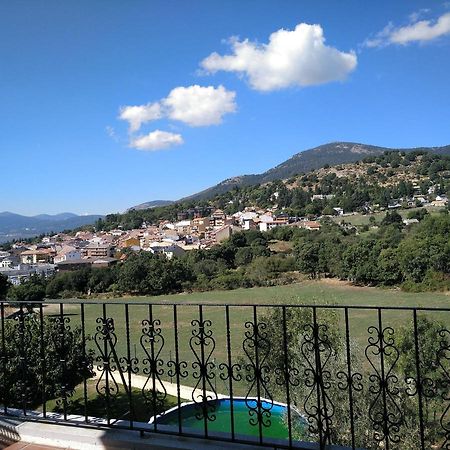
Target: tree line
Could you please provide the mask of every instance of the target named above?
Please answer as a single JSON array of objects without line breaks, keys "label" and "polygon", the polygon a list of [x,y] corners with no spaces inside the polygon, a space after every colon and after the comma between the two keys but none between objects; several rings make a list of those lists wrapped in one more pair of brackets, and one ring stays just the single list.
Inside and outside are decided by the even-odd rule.
[{"label": "tree line", "polygon": [[[324,222],[320,231],[311,231],[293,227],[278,227],[266,233],[253,230],[236,233],[225,243],[208,249],[192,250],[181,257],[170,259],[144,251],[128,253],[126,260],[111,268],[86,268],[71,272],[61,272],[48,279],[36,276],[18,286],[9,286],[5,277],[0,276],[0,296],[14,302],[25,302],[38,301],[44,298],[68,298],[102,294],[117,295],[159,295],[190,291],[199,291],[285,284],[298,280],[298,273],[310,278],[335,277],[361,285],[382,286],[400,286],[408,291],[447,290],[450,285],[450,216],[447,212],[431,215],[419,211],[412,214],[421,219],[417,225],[405,227],[398,212],[388,212],[377,229],[373,229],[358,235],[353,228],[346,229],[331,221]],[[275,241],[286,241],[292,249],[282,253],[271,250],[271,244]]]}]

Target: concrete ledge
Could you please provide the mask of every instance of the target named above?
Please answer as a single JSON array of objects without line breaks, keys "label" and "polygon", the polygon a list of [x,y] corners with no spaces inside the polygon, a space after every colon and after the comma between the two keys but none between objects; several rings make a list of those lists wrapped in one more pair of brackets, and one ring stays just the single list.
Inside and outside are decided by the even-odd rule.
[{"label": "concrete ledge", "polygon": [[99,429],[65,425],[23,421],[1,417],[0,422],[0,431],[1,435],[15,441],[21,440],[30,443],[82,450],[118,449],[141,450],[167,450],[171,449],[180,450],[234,450],[241,449],[252,450],[261,449],[261,447],[220,442],[201,439],[146,433],[143,438],[138,431],[133,431],[113,429]]},{"label": "concrete ledge", "polygon": [[[83,422],[70,422],[70,425],[61,423],[44,423],[33,419],[29,420],[23,417],[5,416],[0,414],[0,440],[9,443],[20,441],[41,445],[60,447],[77,450],[168,450],[172,449],[179,450],[254,450],[283,448],[274,442],[269,445],[262,446],[250,443],[246,444],[226,442],[210,439],[163,434],[146,431],[142,436],[139,430],[127,430],[116,428],[102,428],[89,427]],[[319,450],[319,444],[310,442],[294,442],[293,448],[300,450]],[[324,448],[327,450],[349,450],[348,447],[331,445]],[[151,424],[134,423],[142,429],[151,428]],[[128,422],[117,422],[116,425],[129,426]]]}]

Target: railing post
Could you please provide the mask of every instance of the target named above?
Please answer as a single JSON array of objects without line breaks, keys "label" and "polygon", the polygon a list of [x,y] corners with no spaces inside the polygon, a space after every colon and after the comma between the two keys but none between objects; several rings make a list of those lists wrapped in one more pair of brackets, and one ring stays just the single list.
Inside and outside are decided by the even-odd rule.
[{"label": "railing post", "polygon": [[42,387],[42,393],[43,411],[43,415],[45,419],[47,414],[46,407],[46,367],[45,348],[44,327],[43,307],[41,302],[39,305],[39,312],[40,324],[39,328],[40,332],[40,357],[41,365]]},{"label": "railing post", "polygon": [[287,327],[287,323],[286,306],[282,306],[283,345],[284,357],[284,373],[286,389],[287,412],[288,428],[288,432],[289,446],[292,447],[292,425],[291,410],[290,387],[290,363],[288,345]]},{"label": "railing post", "polygon": [[348,309],[347,306],[344,310],[345,318],[345,331],[346,349],[347,371],[347,379],[348,387],[349,403],[350,423],[351,433],[352,449],[355,449],[355,436],[354,421],[353,398],[353,376],[351,366],[350,336],[349,319]]},{"label": "railing post", "polygon": [[132,366],[130,340],[129,314],[129,305],[125,304],[126,339],[127,363],[128,385],[130,389],[126,390],[128,396],[128,400],[130,411],[130,429],[134,429],[134,407],[132,395],[132,381],[131,383],[132,375]]},{"label": "railing post", "polygon": [[231,341],[230,322],[229,305],[225,306],[226,325],[227,355],[227,365],[229,386],[230,400],[230,418],[231,432],[232,440],[235,440],[235,432],[234,415],[233,392],[233,369],[232,356]]},{"label": "railing post", "polygon": [[[83,347],[83,370],[88,369],[88,361],[86,349],[86,344],[85,321],[85,312],[84,305],[82,302],[80,305],[80,310],[81,318],[80,316],[81,324],[82,337]],[[85,423],[88,423],[88,402],[87,381],[86,376],[83,376],[83,391],[84,409]]]},{"label": "railing post", "polygon": [[413,311],[414,337],[415,363],[416,366],[417,382],[416,381],[418,399],[419,419],[420,434],[421,444],[421,449],[425,450],[424,420],[423,419],[423,388],[421,375],[420,360],[419,338],[418,334],[417,311],[415,308]]}]

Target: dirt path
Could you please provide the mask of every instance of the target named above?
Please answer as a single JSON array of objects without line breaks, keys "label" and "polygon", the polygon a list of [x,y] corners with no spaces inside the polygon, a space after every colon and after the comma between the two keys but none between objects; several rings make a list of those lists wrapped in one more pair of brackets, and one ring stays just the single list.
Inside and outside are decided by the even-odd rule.
[{"label": "dirt path", "polygon": [[[179,387],[179,393],[180,399],[185,399],[189,401],[202,401],[203,392],[202,389],[195,389],[189,386],[181,385]],[[139,389],[143,389],[149,378],[143,376],[131,374],[131,387]],[[178,398],[178,388],[177,384],[164,381],[163,385],[167,394]],[[216,399],[216,394],[211,391],[205,391],[206,396],[212,399]],[[160,392],[165,391],[162,387],[161,383],[155,383],[156,390]],[[119,375],[115,373],[115,378],[116,382],[123,384]],[[229,397],[226,395],[217,393],[217,399]],[[97,373],[94,377],[97,381],[101,377],[101,373]],[[127,384],[128,384],[128,374],[124,373],[124,377]],[[152,382],[151,378],[147,386],[148,387],[152,387]]]}]

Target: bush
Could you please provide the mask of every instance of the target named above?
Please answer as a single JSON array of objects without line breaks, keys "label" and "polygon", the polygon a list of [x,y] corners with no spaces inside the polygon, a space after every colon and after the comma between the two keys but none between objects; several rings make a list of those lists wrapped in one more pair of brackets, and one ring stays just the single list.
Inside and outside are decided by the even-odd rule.
[{"label": "bush", "polygon": [[[81,328],[77,326],[70,328],[69,324],[70,318],[65,317],[66,322],[62,324],[59,322],[60,318],[45,318],[43,324],[43,341],[40,332],[41,323],[36,313],[23,314],[23,321],[6,321],[5,328],[5,356],[7,361],[5,369],[0,375],[0,383],[4,388],[5,401],[9,406],[24,407],[34,407],[41,403],[44,392],[42,375],[44,366],[46,375],[45,394],[46,399],[50,399],[63,396],[65,391],[68,397],[77,384],[93,375],[91,367],[92,361],[92,354],[88,353],[86,361],[84,357],[84,345]],[[64,338],[62,341],[60,333],[64,325]],[[23,334],[21,334],[21,324],[23,324]],[[25,362],[21,357],[26,354]],[[60,360],[64,360],[64,367]],[[45,360],[41,357],[43,353]]]}]

